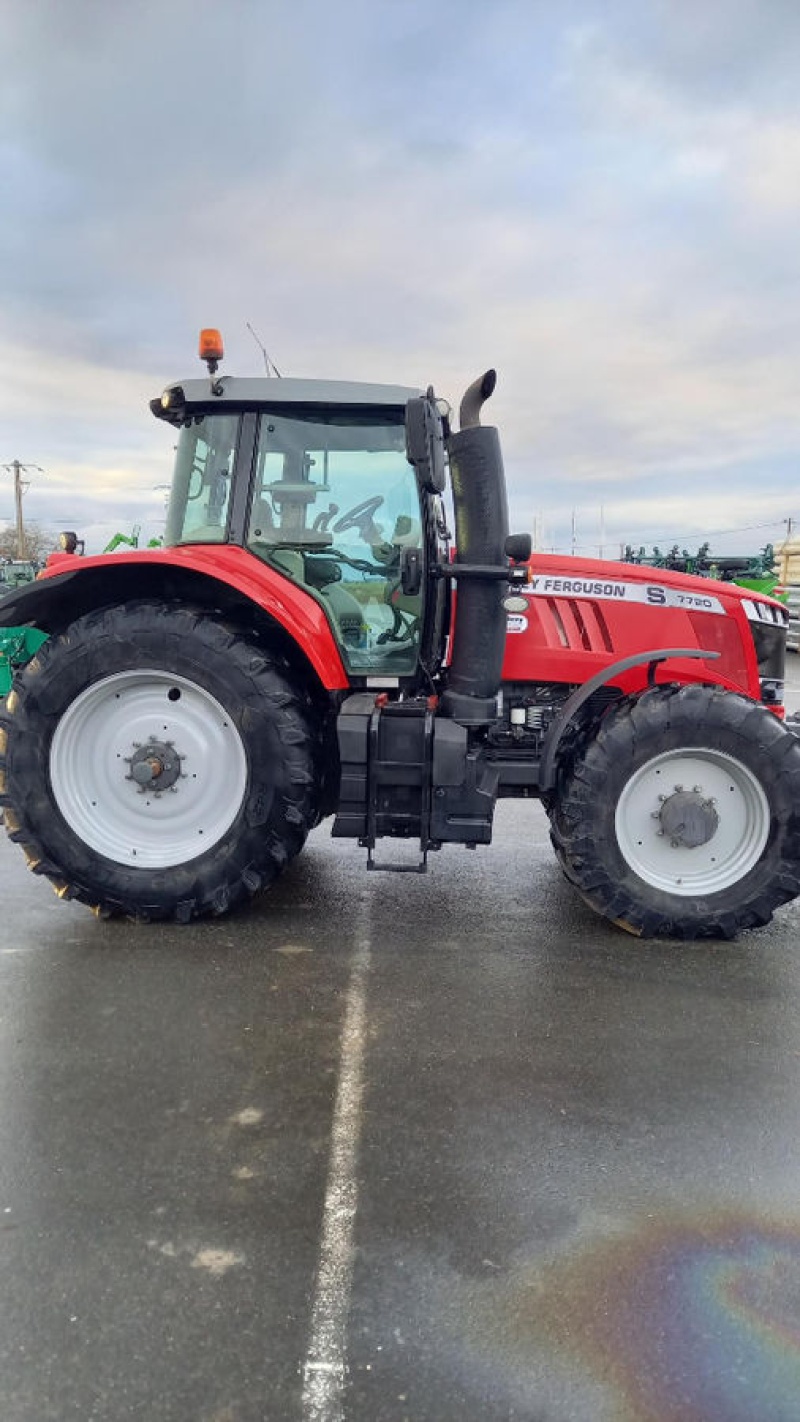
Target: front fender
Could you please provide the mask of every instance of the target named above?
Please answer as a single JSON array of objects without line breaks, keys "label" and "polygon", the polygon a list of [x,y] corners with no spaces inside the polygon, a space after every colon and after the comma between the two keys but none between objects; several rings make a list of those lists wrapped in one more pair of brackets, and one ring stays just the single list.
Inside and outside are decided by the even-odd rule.
[{"label": "front fender", "polygon": [[637,666],[648,665],[648,680],[653,680],[657,663],[674,658],[687,658],[713,660],[719,658],[719,653],[696,648],[690,649],[662,648],[632,655],[602,669],[572,693],[566,700],[551,726],[546,738],[540,763],[539,784],[541,792],[548,792],[555,786],[558,749],[563,736],[581,708],[595,692],[624,673]]}]

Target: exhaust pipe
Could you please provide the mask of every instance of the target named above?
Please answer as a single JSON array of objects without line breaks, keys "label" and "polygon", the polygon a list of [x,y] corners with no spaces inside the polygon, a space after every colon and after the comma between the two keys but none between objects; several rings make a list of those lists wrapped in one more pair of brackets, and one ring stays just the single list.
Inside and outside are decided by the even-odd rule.
[{"label": "exhaust pipe", "polygon": [[465,726],[479,726],[495,721],[506,637],[506,616],[503,600],[507,590],[504,581],[457,575],[458,564],[507,567],[505,546],[509,531],[505,479],[497,428],[480,426],[481,408],[496,386],[496,371],[490,370],[469,386],[460,405],[460,431],[449,436],[448,448],[455,517],[457,605],[454,645],[447,686],[442,698],[442,712]]},{"label": "exhaust pipe", "polygon": [[461,431],[480,425],[480,415],[483,404],[489,399],[495,389],[497,377],[495,369],[491,369],[470,384],[462,399],[459,411],[459,422]]}]

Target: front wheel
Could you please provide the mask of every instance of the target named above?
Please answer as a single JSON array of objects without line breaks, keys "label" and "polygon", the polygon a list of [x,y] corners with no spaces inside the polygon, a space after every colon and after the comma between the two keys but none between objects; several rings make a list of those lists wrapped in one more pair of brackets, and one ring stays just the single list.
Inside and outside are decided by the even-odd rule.
[{"label": "front wheel", "polygon": [[9,836],[23,845],[31,867],[51,878],[59,892],[87,903],[104,914],[121,913],[138,919],[188,918],[224,911],[266,884],[301,848],[315,813],[315,741],[304,700],[291,685],[284,665],[222,624],[190,608],[138,602],[85,616],[47,643],[20,674],[0,714],[0,799]]},{"label": "front wheel", "polygon": [[680,938],[733,937],[741,930],[768,923],[775,908],[800,894],[800,744],[769,711],[741,696],[708,686],[656,688],[608,713],[594,736],[582,742],[562,774],[559,792],[550,811],[552,840],[564,872],[594,909],[636,935]]}]

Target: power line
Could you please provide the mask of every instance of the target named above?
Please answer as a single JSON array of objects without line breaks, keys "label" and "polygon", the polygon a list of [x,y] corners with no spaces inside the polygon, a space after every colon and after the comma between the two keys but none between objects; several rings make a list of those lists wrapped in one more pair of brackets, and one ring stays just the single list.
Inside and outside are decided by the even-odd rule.
[{"label": "power line", "polygon": [[[770,522],[724,529],[710,530],[690,530],[677,536],[671,535],[663,535],[655,536],[651,534],[644,535],[628,536],[626,541],[631,542],[640,541],[660,543],[672,543],[690,538],[699,537],[705,539],[730,535],[740,533],[779,528],[782,524],[786,524],[788,519],[778,519]],[[793,523],[793,519],[787,522]]]},{"label": "power line", "polygon": [[[624,542],[632,546],[647,544],[671,546],[692,541],[696,538],[707,541],[712,538],[745,532],[778,528],[782,524],[789,525],[788,534],[791,534],[792,519],[783,519],[777,523],[750,525],[734,529],[717,530],[709,532],[691,531],[671,536],[625,535]],[[573,523],[570,544],[562,543],[550,546],[553,552],[569,552],[573,554],[597,551],[598,546],[597,542],[589,543],[578,542]]]}]

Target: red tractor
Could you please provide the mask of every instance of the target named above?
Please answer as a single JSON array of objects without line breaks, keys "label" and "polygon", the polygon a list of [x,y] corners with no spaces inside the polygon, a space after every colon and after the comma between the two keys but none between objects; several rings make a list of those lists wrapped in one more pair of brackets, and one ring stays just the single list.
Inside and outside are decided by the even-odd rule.
[{"label": "red tractor", "polygon": [[[498,797],[540,798],[549,814],[555,851],[568,878],[598,912],[636,934],[687,938],[725,936],[768,921],[774,909],[800,893],[800,744],[781,721],[787,613],[772,600],[727,584],[626,564],[531,555],[529,538],[509,535],[499,439],[479,414],[495,383],[492,371],[466,391],[456,432],[432,391],[369,384],[219,376],[220,338],[205,332],[200,345],[210,376],[170,385],[150,407],[178,438],[164,547],[94,557],[54,554],[43,576],[0,602],[0,627],[23,626],[47,638],[20,669],[0,714],[0,801],[9,835],[64,897],[143,921],[222,913],[265,887],[300,850],[310,829],[332,814],[334,836],[357,838],[371,868],[426,868],[429,852],[449,843],[488,845]],[[419,855],[396,864],[379,839],[418,841]],[[446,472],[449,467],[456,551],[449,530]]]}]

